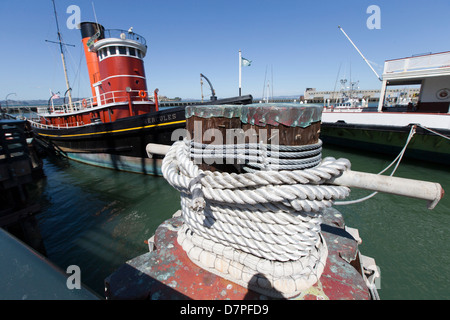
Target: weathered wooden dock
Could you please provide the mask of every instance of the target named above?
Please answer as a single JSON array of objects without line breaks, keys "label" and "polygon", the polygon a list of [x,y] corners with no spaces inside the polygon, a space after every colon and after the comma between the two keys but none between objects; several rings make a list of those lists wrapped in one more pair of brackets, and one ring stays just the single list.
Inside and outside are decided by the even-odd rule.
[{"label": "weathered wooden dock", "polygon": [[40,208],[39,204],[32,201],[27,190],[27,185],[33,182],[35,178],[43,177],[42,162],[27,141],[26,125],[26,121],[10,119],[2,119],[0,122],[0,199],[1,203],[0,216],[0,226],[6,230],[19,238],[41,253],[45,253],[45,249],[35,221],[33,215],[39,212]]}]

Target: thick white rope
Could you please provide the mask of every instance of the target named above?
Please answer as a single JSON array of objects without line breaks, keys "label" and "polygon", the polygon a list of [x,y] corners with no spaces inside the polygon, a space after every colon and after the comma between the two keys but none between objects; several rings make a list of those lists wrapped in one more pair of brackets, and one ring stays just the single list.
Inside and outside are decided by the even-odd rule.
[{"label": "thick white rope", "polygon": [[450,137],[448,136],[444,136],[446,135],[440,134],[441,133],[435,131],[431,129],[421,125],[422,124],[417,124],[417,126],[418,126],[433,133],[434,134],[438,135],[439,136],[448,140],[450,140]]},{"label": "thick white rope", "polygon": [[[173,144],[163,160],[162,169],[163,175],[169,183],[181,193],[181,206],[185,226],[179,234],[178,240],[193,262],[228,279],[258,291],[266,292],[268,288],[257,284],[246,283],[243,278],[260,273],[260,264],[272,265],[272,269],[263,274],[272,287],[285,296],[292,296],[309,287],[319,278],[325,264],[327,252],[326,245],[320,233],[321,211],[333,204],[334,200],[347,197],[350,190],[346,187],[326,185],[327,180],[331,179],[351,167],[347,159],[326,158],[317,166],[303,170],[283,171],[258,171],[240,174],[203,171],[191,160],[192,144],[180,141]],[[234,265],[233,271],[229,268],[223,269],[224,264]],[[216,248],[228,248],[226,254]]]}]

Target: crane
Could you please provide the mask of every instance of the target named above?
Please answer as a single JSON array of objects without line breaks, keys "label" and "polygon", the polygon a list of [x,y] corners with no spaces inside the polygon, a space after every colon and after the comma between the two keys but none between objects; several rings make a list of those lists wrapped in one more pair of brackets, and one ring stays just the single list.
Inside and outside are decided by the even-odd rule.
[{"label": "crane", "polygon": [[375,74],[380,81],[382,81],[382,79],[374,69],[367,59],[364,56],[358,48],[353,42],[350,38],[345,32],[342,28],[343,27],[339,26],[338,27],[350,42],[360,55],[368,65]]},{"label": "crane", "polygon": [[[211,94],[210,100],[213,101],[217,100],[217,98],[215,94],[215,91],[211,83],[208,78],[201,73],[200,74],[200,82],[202,86],[203,84],[202,77],[207,81],[210,87],[212,96]],[[202,94],[202,101],[203,99],[203,92]]]}]

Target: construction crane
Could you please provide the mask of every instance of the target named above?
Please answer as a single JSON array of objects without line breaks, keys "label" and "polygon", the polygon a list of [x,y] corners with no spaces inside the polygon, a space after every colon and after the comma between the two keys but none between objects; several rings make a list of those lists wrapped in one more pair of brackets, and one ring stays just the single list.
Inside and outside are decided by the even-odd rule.
[{"label": "construction crane", "polygon": [[202,78],[204,78],[208,83],[210,87],[212,96],[211,94],[210,100],[213,101],[217,100],[217,98],[215,94],[215,91],[211,83],[208,78],[201,73],[200,74],[200,79],[202,94],[202,102],[203,100],[203,88],[202,90],[203,83]]}]

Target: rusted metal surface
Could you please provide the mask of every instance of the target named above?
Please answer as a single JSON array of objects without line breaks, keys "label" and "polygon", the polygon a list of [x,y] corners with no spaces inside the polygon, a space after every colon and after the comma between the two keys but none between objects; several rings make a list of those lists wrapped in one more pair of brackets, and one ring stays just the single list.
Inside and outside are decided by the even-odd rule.
[{"label": "rusted metal surface", "polygon": [[[186,254],[177,242],[177,231],[183,222],[181,217],[173,217],[159,226],[154,237],[155,249],[151,252],[146,253],[127,262],[105,280],[105,293],[107,299],[138,299],[169,300],[182,299],[209,300],[220,300],[224,299],[239,300],[248,299],[255,300],[268,298],[202,269],[190,261]],[[317,283],[293,299],[317,300],[325,300],[348,299],[365,300],[370,299],[370,294],[362,277],[350,262],[356,258],[358,251],[357,241],[344,229],[344,222],[341,214],[333,208],[325,210],[322,228],[322,233],[327,243],[329,253],[325,269],[321,277]]]}]

